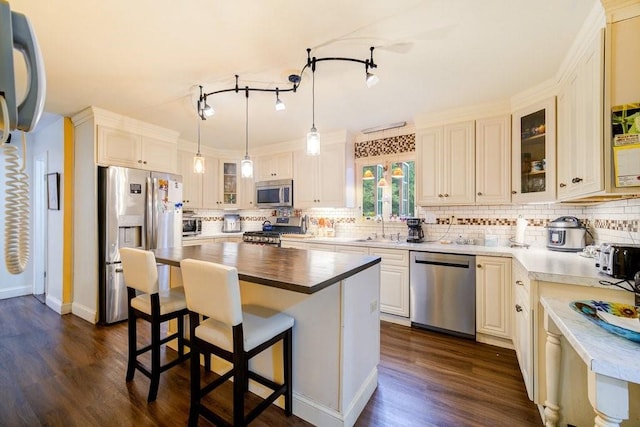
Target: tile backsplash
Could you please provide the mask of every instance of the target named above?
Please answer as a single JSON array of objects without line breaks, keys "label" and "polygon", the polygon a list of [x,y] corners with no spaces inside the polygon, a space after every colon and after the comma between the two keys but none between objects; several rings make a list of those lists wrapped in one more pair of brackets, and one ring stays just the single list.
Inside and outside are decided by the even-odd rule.
[{"label": "tile backsplash", "polygon": [[[480,244],[484,241],[485,234],[498,235],[500,245],[507,246],[515,233],[517,217],[521,216],[529,222],[525,234],[525,242],[534,247],[546,247],[546,224],[561,216],[575,216],[587,227],[593,238],[587,236],[587,243],[615,242],[620,243],[640,243],[640,198],[608,202],[592,206],[575,206],[555,204],[488,206],[421,207],[417,215],[427,221],[423,226],[426,240],[449,240],[454,241],[460,236],[466,239],[473,239]],[[336,237],[365,237],[375,233],[382,234],[382,224],[371,220],[359,220],[357,209],[319,209],[315,208],[304,211],[311,218],[328,218],[333,220]],[[263,221],[271,215],[271,210],[240,210],[243,231],[260,230]],[[223,211],[198,210],[197,214],[203,218],[203,235],[209,235],[221,232]],[[400,221],[384,221],[385,233],[398,233],[402,236],[406,236],[406,225]]]}]

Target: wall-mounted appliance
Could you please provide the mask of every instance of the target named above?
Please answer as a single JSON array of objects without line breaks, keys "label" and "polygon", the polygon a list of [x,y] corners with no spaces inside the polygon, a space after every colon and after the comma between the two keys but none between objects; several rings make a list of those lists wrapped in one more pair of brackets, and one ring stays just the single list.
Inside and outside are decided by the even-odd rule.
[{"label": "wall-mounted appliance", "polygon": [[256,207],[261,208],[293,207],[293,180],[272,180],[268,181],[257,182],[255,185],[256,193]]}]

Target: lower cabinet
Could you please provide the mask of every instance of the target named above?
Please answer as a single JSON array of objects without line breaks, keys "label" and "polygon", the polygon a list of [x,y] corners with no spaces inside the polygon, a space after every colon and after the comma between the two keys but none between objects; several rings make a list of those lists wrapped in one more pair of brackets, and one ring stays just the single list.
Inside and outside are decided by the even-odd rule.
[{"label": "lower cabinet", "polygon": [[511,258],[476,256],[476,332],[485,334],[504,339],[511,340],[511,290]]},{"label": "lower cabinet", "polygon": [[527,272],[517,261],[513,261],[513,270],[512,281],[513,303],[511,309],[514,314],[513,341],[514,347],[527,392],[529,399],[533,400],[533,345],[532,347],[533,326],[531,313],[530,282]]},{"label": "lower cabinet", "polygon": [[386,249],[376,248],[369,248],[369,254],[381,257],[380,305],[380,312],[406,317],[409,317],[409,251],[405,250]]}]

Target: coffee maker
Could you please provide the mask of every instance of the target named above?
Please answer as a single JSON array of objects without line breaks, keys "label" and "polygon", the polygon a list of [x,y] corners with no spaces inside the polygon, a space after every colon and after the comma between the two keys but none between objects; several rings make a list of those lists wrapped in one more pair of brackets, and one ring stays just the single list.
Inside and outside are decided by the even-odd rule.
[{"label": "coffee maker", "polygon": [[408,227],[407,242],[410,243],[420,243],[424,241],[424,233],[422,229],[421,222],[421,218],[407,218],[406,223]]}]

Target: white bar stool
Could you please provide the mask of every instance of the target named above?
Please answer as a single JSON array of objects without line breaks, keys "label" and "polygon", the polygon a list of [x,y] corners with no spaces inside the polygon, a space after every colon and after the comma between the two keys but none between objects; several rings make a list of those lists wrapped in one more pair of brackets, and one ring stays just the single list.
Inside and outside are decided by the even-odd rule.
[{"label": "white bar stool", "polygon": [[[128,363],[126,377],[126,381],[133,380],[136,368],[150,379],[148,402],[156,400],[159,384],[160,374],[168,369],[181,363],[189,358],[189,353],[185,354],[184,323],[184,316],[188,313],[183,287],[175,287],[168,290],[159,291],[157,270],[155,257],[152,252],[133,248],[120,248],[120,252],[125,282],[127,286],[128,316]],[[151,344],[138,349],[136,321],[138,317],[151,323]],[[160,365],[160,354],[161,346],[176,338],[178,342],[178,357],[164,365]],[[162,323],[176,318],[178,326],[178,331],[163,338],[160,337],[160,327]],[[137,357],[151,350],[151,368],[146,367]],[[143,292],[139,296],[136,291]]]},{"label": "white bar stool", "polygon": [[[241,302],[238,275],[236,268],[208,262],[186,259],[181,262],[182,277],[190,317],[191,347],[191,404],[189,418],[189,426],[196,426],[200,414],[217,425],[234,426],[245,426],[254,419],[278,397],[284,394],[285,404],[285,413],[288,417],[292,412],[292,330],[295,320],[288,315],[260,306],[242,306]],[[249,370],[249,359],[281,340],[283,341],[283,384],[279,384]],[[230,423],[201,404],[201,398],[223,383],[233,376],[233,421]],[[231,370],[210,383],[201,388],[200,379],[200,352],[207,354],[213,354],[233,364]],[[244,416],[244,396],[248,389],[249,378],[275,391]],[[200,321],[200,315],[206,320]]]}]

